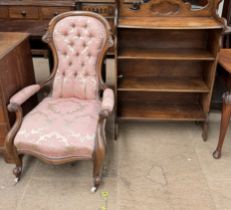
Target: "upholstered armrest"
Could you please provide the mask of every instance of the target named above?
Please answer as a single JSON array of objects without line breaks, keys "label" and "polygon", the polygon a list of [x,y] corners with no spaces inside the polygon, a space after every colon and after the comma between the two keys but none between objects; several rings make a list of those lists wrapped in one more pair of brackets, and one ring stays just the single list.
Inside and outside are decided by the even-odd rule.
[{"label": "upholstered armrest", "polygon": [[114,93],[112,89],[106,88],[108,89],[105,89],[103,93],[102,104],[102,110],[105,111],[111,112],[113,110],[114,106]]},{"label": "upholstered armrest", "polygon": [[35,85],[31,85],[24,88],[18,92],[10,98],[10,103],[13,104],[21,105],[32,96],[39,91],[41,87],[40,86],[39,84],[33,84]]}]

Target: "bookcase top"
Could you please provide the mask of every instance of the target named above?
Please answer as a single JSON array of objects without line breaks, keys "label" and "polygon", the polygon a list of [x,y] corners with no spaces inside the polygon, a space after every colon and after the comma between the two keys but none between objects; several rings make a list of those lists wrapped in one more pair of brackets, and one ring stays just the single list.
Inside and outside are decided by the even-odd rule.
[{"label": "bookcase top", "polygon": [[129,28],[130,27],[138,28],[157,29],[214,29],[225,28],[226,24],[225,20],[220,17],[217,13],[217,9],[221,1],[219,0],[158,0],[148,0],[134,3],[134,0],[123,0],[120,1],[118,26],[122,28],[123,27]]}]

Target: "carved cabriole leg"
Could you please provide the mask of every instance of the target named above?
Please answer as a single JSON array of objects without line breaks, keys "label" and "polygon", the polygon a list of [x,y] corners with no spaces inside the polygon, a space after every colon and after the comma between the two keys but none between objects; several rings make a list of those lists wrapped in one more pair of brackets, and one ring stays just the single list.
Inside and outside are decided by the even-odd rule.
[{"label": "carved cabriole leg", "polygon": [[93,187],[90,191],[95,192],[98,188],[101,182],[101,177],[102,173],[103,163],[105,158],[106,150],[106,142],[104,130],[105,128],[106,119],[105,117],[107,116],[101,116],[101,118],[99,121],[97,129],[97,133],[96,140],[95,149],[93,157]]},{"label": "carved cabriole leg", "polygon": [[15,179],[16,184],[20,179],[22,171],[22,161],[23,155],[18,155],[17,160],[16,166],[13,170],[13,174],[14,174],[16,178]]},{"label": "carved cabriole leg", "polygon": [[7,154],[12,160],[15,164],[17,166],[13,169],[13,173],[16,177],[15,181],[18,182],[20,178],[22,170],[22,155],[19,155],[15,146],[14,145],[14,139],[18,131],[21,126],[22,122],[22,116],[23,116],[21,107],[16,104],[11,104],[8,106],[8,110],[11,112],[15,112],[16,116],[16,118],[15,122],[13,126],[9,132],[6,137],[5,144],[5,146]]},{"label": "carved cabriole leg", "polygon": [[231,113],[231,94],[228,92],[226,92],[223,96],[223,105],[221,118],[220,131],[218,144],[216,149],[213,153],[213,157],[216,159],[219,159],[221,156],[222,147],[224,142],[225,137],[228,127],[230,119]]}]

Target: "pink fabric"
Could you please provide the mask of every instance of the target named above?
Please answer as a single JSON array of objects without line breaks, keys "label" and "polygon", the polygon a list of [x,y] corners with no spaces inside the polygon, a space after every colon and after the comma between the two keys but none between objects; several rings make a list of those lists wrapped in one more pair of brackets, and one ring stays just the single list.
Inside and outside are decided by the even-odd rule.
[{"label": "pink fabric", "polygon": [[106,42],[106,30],[103,24],[98,20],[92,17],[86,16],[71,16],[63,19],[59,21],[56,25],[54,29],[53,36],[54,43],[57,50],[59,63],[53,86],[53,98],[59,98],[76,97],[82,99],[96,99],[98,95],[98,81],[96,69],[99,57],[99,54]]},{"label": "pink fabric", "polygon": [[107,88],[107,89],[104,90],[103,94],[102,105],[102,109],[104,110],[108,110],[110,113],[113,109],[114,105],[114,93],[112,89]]},{"label": "pink fabric", "polygon": [[11,103],[15,103],[19,105],[21,105],[28,99],[40,90],[40,85],[36,84],[32,85],[31,85],[24,88],[11,97],[10,102]]},{"label": "pink fabric", "polygon": [[96,132],[101,104],[101,102],[97,100],[82,100],[75,98],[66,99],[66,98],[55,99],[51,97],[48,97],[41,102],[38,106],[27,115],[25,117],[21,127],[15,138],[15,145],[19,151],[30,151],[48,158],[59,158],[74,157],[91,158],[94,147]]}]

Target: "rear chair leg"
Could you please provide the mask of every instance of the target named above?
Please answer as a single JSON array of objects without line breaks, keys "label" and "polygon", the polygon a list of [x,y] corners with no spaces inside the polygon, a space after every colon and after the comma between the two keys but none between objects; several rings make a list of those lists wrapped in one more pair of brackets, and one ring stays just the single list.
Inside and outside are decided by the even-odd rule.
[{"label": "rear chair leg", "polygon": [[202,127],[202,137],[203,141],[207,141],[208,133],[208,119],[205,119],[207,120],[203,122]]},{"label": "rear chair leg", "polygon": [[116,142],[118,140],[119,130],[119,126],[118,122],[115,122],[114,125],[113,138]]}]

